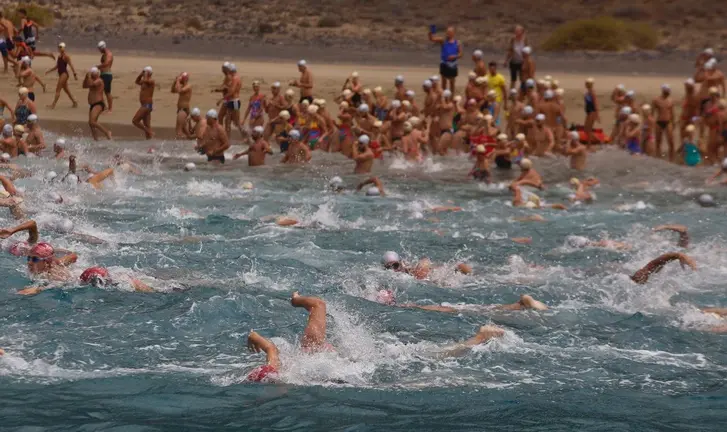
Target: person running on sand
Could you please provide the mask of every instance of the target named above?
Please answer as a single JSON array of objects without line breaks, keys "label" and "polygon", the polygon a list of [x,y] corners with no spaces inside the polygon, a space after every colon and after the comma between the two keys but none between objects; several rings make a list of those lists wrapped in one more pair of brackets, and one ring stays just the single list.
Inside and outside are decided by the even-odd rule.
[{"label": "person running on sand", "polygon": [[188,138],[189,136],[185,131],[185,125],[190,115],[191,100],[192,94],[192,87],[189,81],[189,77],[188,73],[184,72],[175,78],[171,88],[171,93],[178,94],[175,129],[176,138]]},{"label": "person running on sand", "polygon": [[104,81],[101,77],[98,67],[94,67],[85,75],[83,83],[83,88],[88,90],[89,118],[89,126],[94,140],[98,141],[98,131],[104,134],[109,141],[112,137],[111,132],[98,122],[98,118],[105,109],[104,98]]},{"label": "person running on sand", "polygon": [[[489,311],[496,310],[516,311],[529,310],[543,311],[548,310],[547,306],[541,302],[536,300],[531,295],[521,295],[517,302],[510,304],[480,305],[480,307]],[[469,308],[435,305],[418,305],[410,303],[398,305],[398,307],[404,308],[413,308],[422,310],[457,314],[469,311]]]},{"label": "person running on sand", "polygon": [[[100,63],[96,67],[100,72],[100,77],[103,83],[103,94],[105,95],[108,106],[108,110],[107,111],[109,114],[113,112],[113,96],[111,95],[113,76],[111,69],[113,65],[114,58],[112,52],[108,49],[106,44],[104,41],[100,41],[97,45],[98,50],[102,53]],[[100,102],[104,102],[102,98]]]},{"label": "person running on sand", "polygon": [[260,166],[265,164],[265,156],[274,154],[270,146],[270,145],[264,137],[264,128],[261,126],[255,126],[252,130],[252,134],[253,143],[248,148],[248,149],[240,153],[234,155],[234,159],[236,160],[243,156],[248,155],[248,166]]},{"label": "person running on sand", "polygon": [[[423,280],[428,278],[432,270],[432,262],[426,258],[419,260],[417,264],[412,267],[405,264],[400,258],[397,252],[387,251],[383,256],[382,263],[385,270],[392,270],[395,272],[408,274],[417,279]],[[454,269],[456,272],[468,275],[472,273],[472,267],[464,263],[459,263]]]},{"label": "person running on sand", "polygon": [[678,260],[683,268],[687,266],[691,268],[691,270],[696,271],[697,269],[696,261],[685,254],[673,252],[664,254],[656,258],[637,271],[631,276],[631,280],[638,284],[646,284],[650,276],[661,271],[665,265],[672,261]]},{"label": "person running on sand", "polygon": [[28,89],[28,97],[31,101],[35,102],[34,86],[37,81],[42,86],[44,94],[46,91],[46,85],[32,69],[31,66],[31,61],[30,57],[23,57],[21,60],[21,64],[20,71],[18,75],[18,87],[24,87]]},{"label": "person running on sand", "polygon": [[313,102],[313,89],[314,87],[313,76],[305,60],[300,60],[298,63],[298,69],[301,74],[300,78],[297,80],[293,80],[288,84],[292,87],[296,87],[300,89],[300,98],[299,103],[301,103],[305,100],[312,104]]},{"label": "person running on sand", "polygon": [[136,85],[140,86],[140,92],[139,97],[140,107],[136,112],[132,120],[133,125],[144,132],[147,140],[153,139],[154,134],[151,128],[151,114],[153,110],[153,99],[154,91],[156,87],[156,83],[152,76],[153,71],[150,66],[146,66],[138,76],[135,81]]},{"label": "person running on sand", "polygon": [[580,142],[580,137],[579,132],[573,131],[568,134],[568,144],[565,149],[565,155],[570,157],[570,168],[581,171],[585,169],[587,160],[588,148]]},{"label": "person running on sand", "polygon": [[441,45],[441,61],[439,70],[442,82],[443,90],[449,89],[453,93],[455,93],[455,82],[458,75],[458,70],[457,61],[462,57],[463,53],[462,46],[459,40],[455,39],[455,30],[453,26],[448,27],[444,37],[435,36],[436,30],[436,26],[431,26],[428,35],[429,41]]},{"label": "person running on sand", "polygon": [[676,150],[674,136],[674,104],[671,98],[671,87],[667,84],[661,85],[661,95],[653,100],[652,105],[656,115],[656,129],[655,133],[656,155],[660,158],[662,154],[661,145],[665,134],[668,146],[668,160],[675,163]]},{"label": "person running on sand", "polygon": [[359,73],[355,71],[346,79],[342,88],[342,91],[347,89],[351,91],[351,103],[353,107],[358,107],[362,102],[362,97],[363,85],[360,80]]},{"label": "person running on sand", "polygon": [[49,57],[55,60],[55,56],[51,53],[42,52],[38,51],[36,47],[39,40],[39,25],[30,19],[28,17],[26,9],[21,8],[16,11],[18,16],[20,19],[20,25],[19,29],[28,45],[32,50],[34,56],[37,57],[43,56],[44,57]]},{"label": "person running on sand", "polygon": [[302,141],[300,132],[295,129],[290,131],[289,136],[289,147],[280,163],[286,164],[298,164],[309,163],[312,157],[310,147]]},{"label": "person running on sand", "polygon": [[208,162],[212,162],[213,165],[225,163],[225,157],[224,152],[231,147],[226,131],[220,123],[218,119],[218,112],[212,108],[206,115],[206,121],[204,130],[198,142],[197,152],[206,155]]},{"label": "person running on sand", "polygon": [[8,73],[8,64],[10,60],[9,53],[14,50],[14,46],[13,42],[16,32],[15,26],[4,14],[2,10],[0,10],[0,52],[2,56],[4,67],[4,72]]},{"label": "person running on sand", "polygon": [[59,54],[56,62],[56,66],[45,72],[46,75],[56,70],[58,74],[58,79],[54,99],[52,103],[47,107],[54,110],[60,97],[62,89],[67,94],[72,103],[73,108],[77,108],[78,104],[76,100],[71,93],[68,85],[69,77],[68,68],[70,68],[76,81],[78,82],[77,73],[69,55],[66,50],[66,44],[62,42],[58,45]]},{"label": "person running on sand", "polygon": [[46,147],[45,141],[42,130],[38,124],[38,119],[37,115],[33,114],[28,117],[27,130],[26,128],[27,134],[25,141],[27,146],[27,150],[29,153],[33,153],[40,156],[40,154]]}]

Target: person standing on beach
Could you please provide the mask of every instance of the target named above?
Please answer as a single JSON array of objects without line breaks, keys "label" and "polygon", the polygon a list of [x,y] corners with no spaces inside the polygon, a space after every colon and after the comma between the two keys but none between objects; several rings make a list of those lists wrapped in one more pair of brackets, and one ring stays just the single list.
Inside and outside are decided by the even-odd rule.
[{"label": "person standing on beach", "polygon": [[522,84],[525,80],[522,76],[523,56],[523,50],[528,44],[527,36],[526,36],[524,28],[520,25],[516,25],[514,31],[514,35],[510,40],[506,56],[504,63],[504,67],[509,68],[511,77],[510,88],[516,88],[516,85],[519,79]]},{"label": "person standing on beach", "polygon": [[2,55],[4,67],[4,72],[8,73],[9,53],[14,50],[13,40],[16,33],[16,30],[12,22],[5,17],[2,10],[0,10],[0,52]]},{"label": "person standing on beach", "polygon": [[200,139],[199,152],[206,155],[209,163],[217,164],[225,164],[225,158],[224,152],[231,147],[225,130],[219,122],[217,110],[212,109],[207,112],[206,117],[206,127]]},{"label": "person standing on beach", "polygon": [[[278,118],[280,113],[288,108],[288,105],[282,92],[280,82],[275,81],[271,86],[271,96],[269,100],[266,97],[264,108],[269,120],[265,127],[264,137],[268,141],[272,135],[276,136],[285,130],[286,120]],[[291,114],[288,110],[289,116]]]},{"label": "person standing on beach", "polygon": [[534,60],[532,56],[532,48],[529,46],[525,46],[522,51],[523,60],[521,74],[521,81],[526,82],[529,80],[535,80],[536,69],[536,65]]},{"label": "person standing on beach", "polygon": [[114,58],[112,52],[108,49],[106,44],[104,41],[100,41],[97,46],[102,55],[100,60],[100,64],[96,66],[99,69],[104,86],[104,92],[108,105],[108,114],[112,113],[113,107],[113,98],[111,94],[111,86],[113,78],[111,70]]},{"label": "person standing on beach", "polygon": [[28,97],[31,101],[35,102],[34,84],[36,82],[40,83],[42,87],[44,93],[46,90],[46,86],[32,69],[31,66],[31,59],[28,57],[23,57],[21,60],[21,67],[20,72],[18,75],[18,86],[27,88],[29,92]]},{"label": "person standing on beach", "polygon": [[680,138],[683,143],[687,136],[686,129],[689,125],[692,125],[692,120],[695,116],[699,116],[700,108],[700,100],[695,88],[695,83],[692,78],[688,78],[684,83],[684,97],[681,104],[680,129]]},{"label": "person standing on beach", "polygon": [[662,157],[661,146],[664,133],[666,135],[668,146],[668,160],[675,163],[675,158],[674,123],[674,104],[671,98],[671,88],[666,84],[661,85],[661,95],[653,100],[652,106],[657,115],[655,133],[656,157]]},{"label": "person standing on beach", "polygon": [[584,130],[586,137],[586,144],[589,148],[596,140],[593,131],[595,123],[600,121],[600,108],[594,87],[595,81],[593,78],[588,78],[585,83],[584,105],[585,113]]},{"label": "person standing on beach", "polygon": [[69,90],[68,83],[69,77],[68,70],[69,66],[75,79],[77,82],[77,74],[69,56],[66,51],[66,44],[62,42],[58,44],[59,53],[56,66],[46,71],[46,75],[56,70],[58,74],[58,80],[54,99],[51,105],[47,108],[54,109],[60,97],[61,90],[65,91],[68,96],[71,100],[74,108],[78,106],[77,102]]},{"label": "person standing on beach", "polygon": [[227,83],[228,83],[226,95],[224,101],[224,115],[222,119],[227,136],[231,136],[231,128],[233,123],[238,129],[243,139],[247,136],[242,127],[240,116],[241,103],[240,98],[240,94],[242,87],[242,80],[237,71],[235,64],[229,64],[227,72]]},{"label": "person standing on beach", "polygon": [[176,125],[175,129],[177,138],[185,138],[184,127],[190,114],[192,92],[192,88],[189,82],[189,76],[186,72],[182,72],[175,80],[170,91],[174,94],[178,94],[176,121]]},{"label": "person standing on beach", "polygon": [[436,26],[431,25],[428,36],[430,41],[441,46],[441,54],[440,73],[442,81],[442,90],[449,89],[454,95],[455,91],[455,82],[458,75],[458,67],[457,62],[463,55],[462,45],[455,37],[455,30],[453,26],[448,27],[444,37],[435,36],[436,30]]},{"label": "person standing on beach", "polygon": [[151,129],[151,114],[153,110],[153,95],[156,84],[152,76],[153,71],[151,67],[147,65],[137,77],[135,81],[136,85],[140,86],[140,94],[139,96],[140,106],[132,120],[132,124],[144,132],[146,139],[151,139],[154,135]]},{"label": "person standing on beach", "polygon": [[305,60],[300,60],[298,63],[298,69],[301,74],[300,79],[298,80],[291,81],[289,85],[293,87],[298,87],[300,90],[300,97],[299,104],[306,100],[311,104],[313,103],[313,76],[309,69]]},{"label": "person standing on beach", "polygon": [[83,82],[83,88],[89,90],[88,94],[89,114],[89,126],[94,140],[98,141],[98,131],[101,131],[110,141],[112,133],[98,122],[98,118],[105,109],[104,96],[105,81],[101,78],[99,68],[93,67],[86,75]]}]

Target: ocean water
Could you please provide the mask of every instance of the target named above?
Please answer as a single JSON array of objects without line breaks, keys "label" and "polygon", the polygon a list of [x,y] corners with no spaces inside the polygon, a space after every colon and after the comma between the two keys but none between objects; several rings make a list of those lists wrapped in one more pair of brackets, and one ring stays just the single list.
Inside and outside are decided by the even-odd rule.
[{"label": "ocean water", "polygon": [[[702,306],[726,306],[727,249],[724,210],[698,208],[694,198],[706,190],[727,205],[727,189],[704,187],[708,169],[688,169],[606,150],[591,156],[589,174],[601,179],[596,202],[563,212],[543,210],[547,223],[525,223],[513,221],[534,211],[509,207],[506,184],[516,173],[496,173],[497,184],[489,187],[467,181],[468,159],[454,156],[417,165],[389,158],[375,168],[389,195],[373,199],[350,191],[364,177],[351,175],[353,164],[339,155],[315,153],[312,166],[290,167],[275,164],[250,170],[243,159],[216,170],[204,164],[188,143],[153,143],[157,153],[147,154],[148,143],[124,142],[124,155],[144,169],[143,176],[119,174],[98,191],[85,186],[42,182],[45,171],[65,172],[61,162],[35,158],[25,163],[36,175],[16,182],[26,190],[26,208],[40,225],[42,238],[79,254],[74,276],[90,265],[106,265],[118,280],[137,276],[159,291],[152,294],[133,293],[128,283],[102,290],[70,284],[27,298],[14,293],[31,284],[22,259],[0,254],[0,345],[8,353],[0,359],[0,430],[39,430],[450,431],[605,431],[724,430],[727,411],[725,336],[707,331],[722,321],[698,312]],[[304,310],[291,307],[289,299],[295,289],[328,302],[328,337],[337,352],[311,355],[301,353],[298,344],[307,318]],[[676,235],[650,231],[661,223],[681,223],[689,226],[692,243],[686,252],[695,258],[700,270],[686,273],[674,262],[644,285],[634,285],[627,276],[661,253],[677,250]],[[280,384],[246,383],[246,374],[265,359],[246,350],[246,338],[250,328],[275,341],[284,364]],[[379,259],[386,250],[396,250],[409,263],[426,256],[439,266],[427,282],[382,270]],[[570,172],[565,159],[535,160],[549,187],[544,196],[548,202],[565,202]],[[453,358],[440,355],[443,348],[470,337],[483,323],[503,326],[506,336]],[[392,289],[400,303],[461,305],[461,314],[447,314],[385,306],[374,301],[379,289]],[[564,240],[570,234],[629,242],[632,250],[571,249]],[[547,312],[503,312],[480,306],[514,301],[527,292],[551,307]],[[102,169],[112,154],[111,148],[78,140],[75,144],[80,159]],[[326,183],[334,175],[344,177],[349,193],[328,193]],[[277,214],[300,219],[299,227],[280,228],[270,220]],[[473,276],[454,274],[453,265],[464,260],[474,266]],[[462,206],[462,212],[434,214],[430,209],[440,205]],[[64,205],[48,203],[50,190],[64,195]],[[74,221],[71,234],[58,228],[62,219]],[[198,162],[198,170],[187,173],[181,169],[187,161]],[[512,237],[532,237],[531,245],[514,244]],[[3,210],[0,227],[15,224]],[[241,188],[246,180],[254,184],[253,191]]]}]

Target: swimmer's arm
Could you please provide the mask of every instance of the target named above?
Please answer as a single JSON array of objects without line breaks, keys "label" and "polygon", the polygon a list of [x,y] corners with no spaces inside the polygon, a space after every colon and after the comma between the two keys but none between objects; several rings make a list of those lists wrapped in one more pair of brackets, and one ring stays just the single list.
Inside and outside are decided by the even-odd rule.
[{"label": "swimmer's arm", "polygon": [[641,269],[636,272],[631,278],[634,282],[641,284],[647,283],[649,278],[652,274],[657,273],[668,263],[675,260],[679,260],[682,266],[687,265],[693,270],[697,269],[695,261],[691,258],[681,253],[668,253],[660,256],[650,262]]},{"label": "swimmer's arm", "polygon": [[723,170],[720,169],[711,177],[706,180],[705,183],[708,184],[713,184],[714,181],[722,174]]},{"label": "swimmer's arm", "polygon": [[703,312],[716,314],[722,316],[727,316],[727,308],[718,308],[714,307],[716,308],[704,308],[700,310]]},{"label": "swimmer's arm", "polygon": [[652,229],[657,232],[667,230],[673,231],[679,233],[679,240],[677,244],[680,248],[681,247],[685,248],[689,246],[689,239],[688,230],[686,226],[682,225],[662,225]]},{"label": "swimmer's arm", "polygon": [[361,191],[363,187],[367,185],[372,184],[378,189],[381,196],[385,196],[385,192],[384,189],[383,184],[378,177],[372,177],[360,183],[357,187],[357,191]]},{"label": "swimmer's arm", "polygon": [[148,285],[144,283],[137,279],[131,279],[131,284],[134,288],[136,292],[139,292],[150,293],[155,291]]},{"label": "swimmer's arm", "polygon": [[275,344],[260,335],[253,330],[251,330],[248,336],[247,347],[252,352],[258,353],[261,351],[266,353],[266,363],[278,370],[280,369],[281,365],[279,358],[279,352]]},{"label": "swimmer's arm", "polygon": [[446,313],[459,313],[460,311],[455,308],[446,306],[428,305],[423,306],[414,304],[403,304],[399,307],[406,308],[415,309],[419,309],[429,311],[441,312]]},{"label": "swimmer's arm", "polygon": [[223,134],[220,134],[220,138],[221,144],[219,148],[220,152],[223,152],[229,149],[231,146],[229,139],[225,133],[221,133]]},{"label": "swimmer's arm", "polygon": [[72,252],[58,259],[58,263],[62,266],[66,267],[77,262],[78,258],[78,255]]},{"label": "swimmer's arm", "polygon": [[81,87],[85,89],[90,88],[90,73],[86,73]]},{"label": "swimmer's arm", "polygon": [[0,230],[0,238],[4,239],[8,238],[16,233],[23,231],[28,231],[28,243],[32,245],[37,243],[39,238],[39,234],[37,225],[34,220],[30,220],[13,228]]},{"label": "swimmer's arm", "polygon": [[6,192],[11,196],[15,196],[18,192],[13,183],[10,179],[4,176],[0,175],[0,183],[3,187]]},{"label": "swimmer's arm", "polygon": [[441,44],[444,42],[444,38],[439,36],[435,36],[431,31],[428,34],[428,38],[430,42]]},{"label": "swimmer's arm", "polygon": [[43,89],[45,93],[46,87],[46,85],[40,78],[36,73],[35,76],[35,80],[39,83],[40,83],[43,88]]},{"label": "swimmer's arm", "polygon": [[137,77],[135,81],[135,84],[138,85],[142,85],[144,74],[145,76],[145,72],[143,70]]},{"label": "swimmer's arm", "polygon": [[247,149],[241,152],[234,155],[233,158],[235,160],[239,159],[240,157],[245,156],[249,154],[250,148]]}]

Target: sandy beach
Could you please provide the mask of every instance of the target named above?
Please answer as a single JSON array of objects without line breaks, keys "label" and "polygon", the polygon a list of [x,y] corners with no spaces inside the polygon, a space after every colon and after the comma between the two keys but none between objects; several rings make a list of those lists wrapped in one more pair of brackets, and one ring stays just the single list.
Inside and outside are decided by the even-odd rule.
[{"label": "sandy beach", "polygon": [[[184,71],[189,73],[194,87],[193,104],[204,111],[215,106],[218,95],[210,91],[222,81],[220,65],[223,60],[235,62],[243,78],[243,103],[251,93],[251,80],[260,80],[263,84],[263,91],[269,94],[269,85],[277,80],[284,84],[298,77],[295,61],[244,61],[239,58],[222,58],[218,61],[181,58],[126,55],[122,52],[115,52],[113,91],[114,99],[114,112],[100,117],[103,123],[109,125],[116,138],[141,138],[143,134],[131,125],[131,119],[138,107],[138,87],[133,83],[137,75],[146,65],[152,66],[157,85],[152,123],[158,138],[172,140],[176,109],[176,95],[171,94],[170,88],[175,76]],[[70,51],[74,64],[79,72],[79,81],[71,81],[72,91],[79,101],[79,107],[74,110],[64,93],[54,111],[45,107],[51,103],[56,83],[56,74],[41,75],[55,64],[48,58],[37,58],[32,66],[45,80],[49,90],[45,95],[39,85],[36,91],[41,126],[48,130],[74,136],[90,136],[87,124],[86,91],[81,88],[83,73],[98,62],[99,54],[75,54]],[[406,77],[408,87],[417,91],[417,100],[422,101],[421,82],[437,72],[433,67],[386,65],[353,66],[348,64],[319,64],[312,62],[310,66],[315,78],[316,95],[328,100],[330,106],[346,78],[354,70],[358,71],[365,86],[369,87],[382,86],[389,95],[393,94],[393,78],[400,73]],[[659,86],[664,83],[672,84],[674,100],[679,100],[683,93],[684,76],[620,74],[594,74],[602,108],[602,120],[608,130],[613,120],[613,111],[609,96],[614,86],[621,83],[635,90],[639,104],[649,102],[659,93]],[[555,69],[539,71],[538,76],[552,75],[566,91],[568,122],[583,123],[582,96],[585,74],[563,73]],[[13,105],[16,99],[16,83],[8,76],[0,81],[0,94]],[[463,89],[467,72],[461,72],[458,87]],[[469,60],[463,60],[461,70],[466,71],[471,65]],[[234,132],[233,140],[240,137]]]}]

